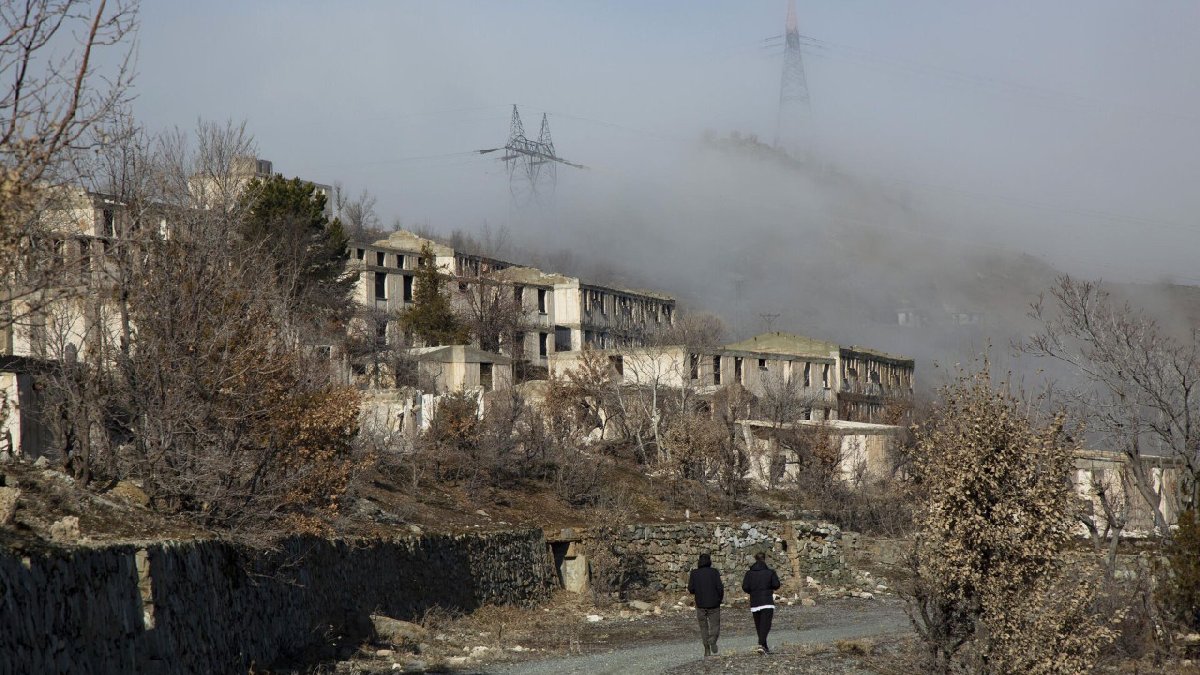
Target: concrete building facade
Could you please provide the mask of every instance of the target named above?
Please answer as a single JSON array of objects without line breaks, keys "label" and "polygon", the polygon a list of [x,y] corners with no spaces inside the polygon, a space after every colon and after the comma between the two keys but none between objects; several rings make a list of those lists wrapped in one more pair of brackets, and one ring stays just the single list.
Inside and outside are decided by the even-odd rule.
[{"label": "concrete building facade", "polygon": [[[898,404],[904,409],[910,404],[913,396],[915,361],[910,358],[893,355],[864,347],[851,346],[839,348],[840,383],[837,389],[838,419],[875,423],[887,421],[898,422],[907,419],[906,410],[888,411],[889,405]],[[890,415],[897,419],[885,419]]]},{"label": "concrete building facade", "polygon": [[[456,251],[449,246],[406,231],[399,231],[373,243],[351,242],[349,267],[359,275],[353,297],[362,305],[392,315],[412,305],[417,264],[422,248],[428,245],[434,253],[436,266],[449,277],[452,300],[459,309],[465,307],[465,295],[482,284],[494,285],[496,293],[510,294],[523,311],[523,328],[516,337],[517,345],[508,356],[545,369],[552,354],[581,350],[585,346],[642,344],[646,335],[674,322],[675,299],[659,293],[584,283],[577,278],[518,265],[490,257]],[[400,338],[389,331],[387,339],[390,343]]]}]

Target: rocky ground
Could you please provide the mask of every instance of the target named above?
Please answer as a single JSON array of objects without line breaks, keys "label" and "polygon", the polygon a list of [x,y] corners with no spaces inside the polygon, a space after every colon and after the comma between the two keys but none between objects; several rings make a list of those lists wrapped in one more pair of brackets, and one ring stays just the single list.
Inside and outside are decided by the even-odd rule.
[{"label": "rocky ground", "polygon": [[122,481],[109,485],[94,484],[85,489],[73,478],[42,458],[33,463],[0,456],[0,544],[15,550],[35,549],[43,545],[99,543],[117,541],[188,539],[207,534],[182,518],[171,518],[148,508],[148,496],[134,484]]}]

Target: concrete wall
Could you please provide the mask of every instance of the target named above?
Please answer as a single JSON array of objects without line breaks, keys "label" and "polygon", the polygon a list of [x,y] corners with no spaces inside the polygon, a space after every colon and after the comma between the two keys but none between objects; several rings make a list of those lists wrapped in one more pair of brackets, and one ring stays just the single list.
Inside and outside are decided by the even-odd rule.
[{"label": "concrete wall", "polygon": [[[809,576],[826,580],[841,577],[845,572],[845,562],[841,547],[842,532],[835,525],[802,521],[736,523],[706,522],[630,525],[610,530],[590,529],[582,533],[581,548],[594,561],[603,557],[603,548],[618,556],[633,578],[633,585],[654,589],[685,590],[690,570],[694,568],[701,553],[710,553],[714,565],[722,574],[728,593],[739,593],[742,576],[752,563],[754,553],[763,549],[768,555],[768,564],[776,570],[782,581]],[[594,567],[593,575],[604,572]]]},{"label": "concrete wall", "polygon": [[332,656],[331,636],[340,636],[344,647],[353,648],[366,636],[372,611],[403,619],[417,618],[432,605],[468,611],[485,604],[529,604],[545,599],[557,582],[540,529],[459,535],[437,535],[391,540],[334,541],[307,539],[286,542],[278,552],[256,551],[218,540],[48,550],[22,556],[6,548],[0,555],[0,673],[241,673]]}]

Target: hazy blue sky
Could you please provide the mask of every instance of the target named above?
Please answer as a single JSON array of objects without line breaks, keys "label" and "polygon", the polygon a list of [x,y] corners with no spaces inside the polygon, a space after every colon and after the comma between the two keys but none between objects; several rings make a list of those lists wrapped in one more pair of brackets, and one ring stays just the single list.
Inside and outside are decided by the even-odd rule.
[{"label": "hazy blue sky", "polygon": [[[523,216],[508,207],[506,174],[496,160],[467,153],[504,143],[511,103],[519,103],[531,134],[547,110],[560,154],[594,168],[560,173],[562,204],[586,203],[620,218],[657,199],[686,172],[690,145],[706,130],[773,136],[782,51],[763,40],[782,34],[787,0],[628,2],[183,2],[144,0],[135,113],[152,128],[192,125],[197,118],[246,120],[264,156],[281,172],[376,193],[383,218],[472,230],[485,221],[523,232]],[[1200,165],[1200,2],[1016,2],[800,0],[800,33],[813,38],[804,54],[811,95],[814,142],[822,157],[879,185],[909,194],[960,236],[1042,254],[1068,268],[1125,278],[1195,277]],[[718,174],[706,176],[709,194],[728,182]],[[559,207],[560,228],[575,227],[569,209]],[[663,223],[674,234],[687,234],[687,223]]]}]

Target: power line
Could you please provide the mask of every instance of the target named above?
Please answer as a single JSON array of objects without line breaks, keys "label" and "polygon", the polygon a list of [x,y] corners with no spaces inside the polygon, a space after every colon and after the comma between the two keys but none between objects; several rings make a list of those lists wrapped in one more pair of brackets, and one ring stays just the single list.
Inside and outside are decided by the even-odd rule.
[{"label": "power line", "polygon": [[832,42],[801,34],[800,39],[805,52],[814,56],[835,57],[882,66],[910,75],[934,77],[959,83],[1009,91],[1048,100],[1066,101],[1080,106],[1105,110],[1113,108],[1122,109],[1130,113],[1151,115],[1193,123],[1200,122],[1200,117],[1176,111],[1169,111],[1124,103],[1108,99],[1103,100],[1076,93],[1063,91],[1000,77],[977,74],[962,70],[937,66],[899,58],[880,56],[870,51],[848,45]]}]

